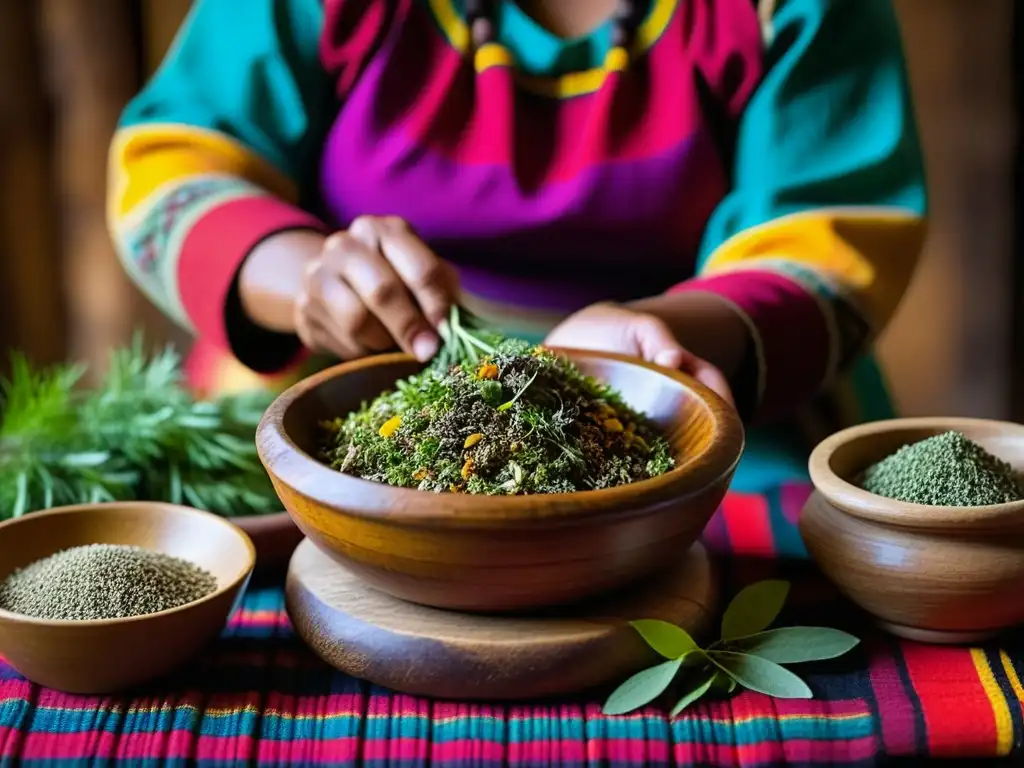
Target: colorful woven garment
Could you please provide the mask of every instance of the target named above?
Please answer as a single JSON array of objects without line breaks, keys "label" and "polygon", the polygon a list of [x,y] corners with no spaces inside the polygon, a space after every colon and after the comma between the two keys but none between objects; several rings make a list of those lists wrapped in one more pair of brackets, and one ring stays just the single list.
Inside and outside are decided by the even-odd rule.
[{"label": "colorful woven garment", "polygon": [[985,648],[943,648],[893,640],[871,630],[868,621],[840,600],[800,558],[801,547],[792,522],[808,492],[806,486],[788,486],[768,496],[731,495],[708,530],[706,540],[719,551],[730,551],[729,585],[762,577],[781,566],[794,583],[792,603],[780,622],[841,626],[863,637],[863,645],[843,659],[799,669],[817,697],[808,701],[782,701],[746,691],[728,700],[699,704],[670,723],[664,710],[652,707],[628,717],[602,717],[598,700],[571,700],[511,706],[438,702],[390,693],[330,670],[305,649],[290,629],[279,587],[254,587],[216,647],[172,682],[125,697],[70,696],[31,685],[6,665],[0,667],[0,762],[4,764],[196,765],[206,768],[241,765],[444,766],[611,766],[618,768],[649,766],[876,765],[890,758],[922,756],[973,758],[1021,755],[1023,690],[1017,672],[1024,664],[1024,645],[1015,637]]}]

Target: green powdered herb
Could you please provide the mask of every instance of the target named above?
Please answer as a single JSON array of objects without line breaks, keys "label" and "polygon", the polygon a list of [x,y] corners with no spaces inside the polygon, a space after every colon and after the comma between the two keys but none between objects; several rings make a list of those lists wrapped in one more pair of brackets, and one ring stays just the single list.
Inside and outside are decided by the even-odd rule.
[{"label": "green powdered herb", "polygon": [[158,612],[193,602],[215,591],[217,584],[214,576],[188,561],[138,547],[121,545],[97,544],[70,548],[33,563],[11,574],[0,585],[0,609],[42,619],[87,620],[122,618]]},{"label": "green powdered herb", "polygon": [[989,453],[961,433],[950,431],[906,446],[869,468],[865,473],[861,484],[863,489],[881,496],[910,503],[947,506],[980,506],[1018,501],[1023,496],[1017,475],[1010,465]]},{"label": "green powdered herb", "polygon": [[575,492],[618,486],[662,474],[675,466],[669,445],[640,414],[627,407],[615,391],[584,374],[567,359],[522,341],[501,339],[469,330],[455,313],[445,331],[445,346],[430,368],[403,381],[356,412],[324,425],[327,434],[324,458],[333,468],[368,480],[427,491],[498,495]]}]

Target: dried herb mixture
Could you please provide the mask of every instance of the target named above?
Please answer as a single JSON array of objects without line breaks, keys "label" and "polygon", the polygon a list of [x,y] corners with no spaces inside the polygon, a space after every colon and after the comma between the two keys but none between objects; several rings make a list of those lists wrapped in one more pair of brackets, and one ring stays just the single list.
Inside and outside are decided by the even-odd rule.
[{"label": "dried herb mixture", "polygon": [[444,333],[445,344],[437,359],[426,370],[405,380],[354,413],[324,425],[327,434],[324,458],[336,470],[373,481],[427,491],[498,495],[572,492],[613,487],[660,475],[675,466],[669,445],[642,416],[629,408],[612,389],[583,374],[572,362],[544,348],[515,340],[506,340],[469,329],[455,312]]}]

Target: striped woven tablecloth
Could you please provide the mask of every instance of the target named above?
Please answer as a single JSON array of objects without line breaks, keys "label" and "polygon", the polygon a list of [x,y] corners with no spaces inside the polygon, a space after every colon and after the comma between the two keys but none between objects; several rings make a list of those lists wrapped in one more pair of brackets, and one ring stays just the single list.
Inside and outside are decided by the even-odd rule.
[{"label": "striped woven tablecloth", "polygon": [[985,648],[944,648],[894,640],[873,631],[865,618],[843,602],[801,558],[802,548],[792,524],[808,488],[793,485],[768,496],[731,494],[705,535],[715,550],[730,553],[730,586],[782,571],[794,580],[793,598],[782,622],[840,626],[865,639],[860,648],[841,660],[799,668],[815,693],[814,701],[780,701],[746,691],[728,700],[699,704],[672,721],[656,706],[626,717],[604,718],[597,698],[505,706],[433,701],[396,694],[369,686],[326,667],[301,645],[290,629],[278,585],[253,587],[216,648],[172,681],[129,695],[106,698],[69,695],[31,685],[6,665],[0,665],[0,764],[197,765],[201,767],[247,765],[469,766],[644,766],[877,765],[893,758],[948,757],[1008,757],[1022,762],[1024,642],[1015,635]]}]

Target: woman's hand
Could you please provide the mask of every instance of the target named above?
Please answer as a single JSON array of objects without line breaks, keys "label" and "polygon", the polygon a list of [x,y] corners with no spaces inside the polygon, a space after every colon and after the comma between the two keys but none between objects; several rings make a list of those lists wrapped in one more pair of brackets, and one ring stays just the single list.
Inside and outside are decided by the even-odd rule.
[{"label": "woman's hand", "polygon": [[454,270],[423,243],[405,221],[394,217],[359,217],[345,230],[325,238],[310,232],[288,232],[269,239],[251,254],[239,277],[244,310],[256,322],[271,329],[296,333],[306,347],[347,360],[398,347],[425,362],[435,354],[440,344],[436,326],[445,319],[458,290]]},{"label": "woman's hand", "polygon": [[682,371],[692,376],[732,403],[732,393],[726,377],[718,367],[692,353],[681,344],[667,323],[655,314],[626,306],[608,303],[603,303],[590,306],[572,315],[556,327],[544,341],[549,346],[598,350],[630,355],[663,367]]}]

